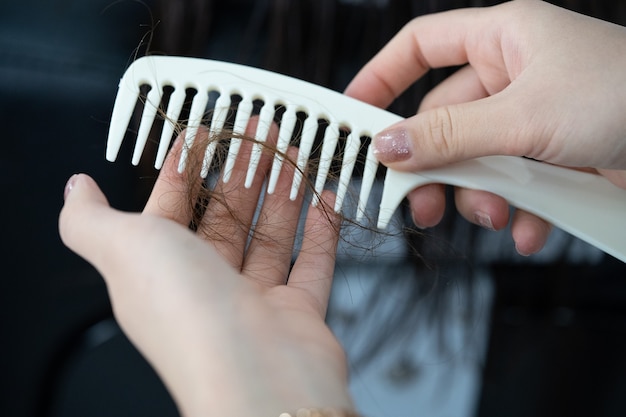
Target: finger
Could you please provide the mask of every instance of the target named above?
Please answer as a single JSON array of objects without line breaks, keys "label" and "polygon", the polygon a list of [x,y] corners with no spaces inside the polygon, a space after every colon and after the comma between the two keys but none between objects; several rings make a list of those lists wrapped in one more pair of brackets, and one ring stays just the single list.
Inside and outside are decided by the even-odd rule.
[{"label": "finger", "polygon": [[311,206],[307,214],[301,250],[290,274],[287,285],[291,287],[300,288],[308,292],[315,308],[319,313],[321,317],[325,316],[334,273],[337,246],[339,237],[340,220],[338,215],[332,210],[335,196],[332,192],[324,191],[321,196],[320,202],[317,207]]},{"label": "finger", "polygon": [[346,94],[380,107],[386,107],[410,85],[432,68],[465,64],[469,62],[467,47],[471,38],[477,36],[493,43],[493,39],[499,28],[497,24],[482,25],[482,21],[489,20],[488,9],[460,9],[418,17],[403,27],[383,49],[362,68],[345,90]]},{"label": "finger", "polygon": [[198,233],[210,239],[217,250],[237,269],[241,268],[250,228],[263,186],[263,181],[270,166],[273,154],[267,149],[276,143],[277,135],[277,126],[272,125],[265,143],[261,148],[262,154],[251,186],[246,188],[245,183],[250,159],[253,149],[258,142],[254,140],[258,119],[256,118],[250,121],[245,133],[246,139],[243,139],[229,180],[226,184],[220,179],[214,189],[203,217],[198,227]]},{"label": "finger", "polygon": [[[544,139],[550,132],[546,124],[550,116],[536,104],[523,101],[534,93],[529,89],[520,95],[515,92],[520,88],[510,89],[486,98],[466,103],[446,105],[429,110],[395,124],[374,136],[372,144],[374,154],[378,160],[387,166],[400,171],[412,171],[429,169],[468,159],[489,155],[533,156],[540,153],[545,146]],[[533,119],[543,119],[534,124],[523,122]]]},{"label": "finger", "polygon": [[494,92],[487,91],[476,71],[473,67],[466,65],[429,91],[420,104],[419,112],[429,110],[446,105],[463,103],[477,100],[488,96]]},{"label": "finger", "polygon": [[233,272],[223,259],[187,228],[158,216],[123,213],[111,208],[103,194],[92,179],[85,175],[77,175],[71,180],[72,190],[67,196],[59,221],[59,228],[62,239],[66,245],[93,265],[105,280],[116,319],[145,353],[149,353],[157,341],[151,336],[148,323],[171,324],[174,316],[189,305],[199,293],[204,301],[221,300],[229,289]]},{"label": "finger", "polygon": [[[296,200],[290,200],[291,186],[295,169],[292,164],[284,164],[279,177],[274,193],[265,195],[262,207],[254,229],[254,233],[246,253],[242,272],[247,276],[266,286],[275,286],[281,284],[285,284],[291,264],[296,233],[302,208],[303,196],[303,186]],[[290,148],[287,154],[287,160],[295,161],[297,156],[297,148]]]},{"label": "finger", "polygon": [[[481,83],[474,69],[466,65],[429,92],[422,101],[419,112],[448,104],[452,104],[475,100],[486,96],[487,92]],[[433,184],[413,190],[407,197],[410,203],[413,222],[420,228],[432,227],[439,223],[444,215],[445,205],[445,186],[437,184]]]},{"label": "finger", "polygon": [[455,188],[455,200],[457,209],[461,215],[469,221],[488,230],[500,230],[507,226],[509,219],[509,205],[506,200],[496,195],[483,191],[472,190],[460,188]]},{"label": "finger", "polygon": [[522,210],[516,210],[514,214],[511,226],[511,231],[517,252],[524,256],[528,256],[538,252],[543,248],[547,240],[552,229],[551,224],[529,213]]},{"label": "finger", "polygon": [[435,226],[440,222],[444,214],[445,206],[445,186],[438,184],[430,184],[411,191],[407,196],[410,206],[412,219],[415,225],[421,228],[426,228]]},{"label": "finger", "polygon": [[120,229],[125,223],[127,215],[111,208],[106,198],[92,178],[84,174],[77,174],[70,178],[66,186],[66,193],[65,202],[59,217],[59,232],[63,243],[76,253],[94,265],[100,272],[104,272],[109,265],[106,261],[113,246],[111,244]]},{"label": "finger", "polygon": [[[190,224],[192,217],[193,207],[202,183],[200,175],[188,167],[183,173],[178,173],[178,165],[184,136],[184,132],[178,136],[169,152],[142,214],[153,215],[170,219],[186,226]],[[199,130],[198,135],[206,138],[207,134],[205,130]]]}]

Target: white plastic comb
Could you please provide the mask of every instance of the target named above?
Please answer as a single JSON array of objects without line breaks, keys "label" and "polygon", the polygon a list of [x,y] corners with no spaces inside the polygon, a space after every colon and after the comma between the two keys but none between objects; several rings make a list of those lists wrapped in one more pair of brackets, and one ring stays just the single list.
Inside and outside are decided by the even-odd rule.
[{"label": "white plastic comb", "polygon": [[[120,82],[111,120],[106,156],[110,162],[116,159],[139,97],[141,86],[149,86],[138,131],[132,162],[138,164],[164,94],[164,87],[173,88],[166,110],[166,120],[162,132],[155,163],[157,170],[162,166],[189,88],[196,91],[192,101],[179,171],[184,170],[186,159],[185,150],[191,146],[209,103],[209,93],[220,94],[214,104],[209,131],[222,130],[228,114],[236,106],[233,132],[243,134],[253,110],[253,102],[262,101],[256,138],[260,142],[265,140],[278,107],[284,109],[279,124],[278,150],[284,152],[289,145],[300,111],[307,115],[302,127],[296,172],[292,184],[292,198],[297,194],[321,119],[327,121],[315,184],[316,191],[320,192],[324,187],[341,130],[348,130],[341,166],[335,209],[340,212],[363,137],[369,137],[403,118],[328,89],[286,76],[246,66],[203,59],[151,56],[138,59],[128,68]],[[418,173],[402,173],[387,168],[378,218],[378,228],[384,229],[406,194],[416,187],[432,183],[439,183],[492,192],[505,198],[510,204],[539,216],[565,231],[626,262],[626,192],[597,175],[574,171],[518,157],[488,156]],[[369,148],[367,153],[356,216],[358,221],[365,210],[378,165]],[[252,152],[245,186],[250,187],[260,157],[261,145],[257,144]],[[224,171],[224,182],[228,177],[239,148],[239,139],[232,139]],[[273,192],[283,161],[277,152],[267,186],[269,193]],[[202,174],[206,176],[211,166],[216,144],[210,144],[206,150]],[[231,101],[233,96],[241,96],[241,101],[235,105]]]}]

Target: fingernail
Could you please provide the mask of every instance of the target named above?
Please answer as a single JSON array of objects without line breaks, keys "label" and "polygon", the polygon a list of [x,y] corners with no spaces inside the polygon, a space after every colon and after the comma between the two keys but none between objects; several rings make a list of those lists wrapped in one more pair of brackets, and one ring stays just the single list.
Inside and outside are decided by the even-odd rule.
[{"label": "fingernail", "polygon": [[393,130],[384,131],[376,135],[373,140],[373,154],[380,162],[387,163],[404,161],[411,157],[411,141],[408,132],[403,129],[391,129]]},{"label": "fingernail", "polygon": [[420,230],[423,230],[428,229],[426,228],[428,227],[424,226],[418,222],[417,222],[414,214],[412,211],[411,216],[412,220],[414,225]]},{"label": "fingernail", "polygon": [[528,257],[532,254],[525,251],[520,250],[520,249],[517,243],[515,244],[515,248],[519,255],[526,257]]},{"label": "fingernail", "polygon": [[73,188],[75,184],[78,174],[73,174],[68,180],[65,186],[64,191],[64,200],[66,199],[70,192]]},{"label": "fingernail", "polygon": [[480,211],[478,211],[474,213],[474,220],[476,224],[486,229],[491,231],[495,231],[491,218],[488,214]]}]

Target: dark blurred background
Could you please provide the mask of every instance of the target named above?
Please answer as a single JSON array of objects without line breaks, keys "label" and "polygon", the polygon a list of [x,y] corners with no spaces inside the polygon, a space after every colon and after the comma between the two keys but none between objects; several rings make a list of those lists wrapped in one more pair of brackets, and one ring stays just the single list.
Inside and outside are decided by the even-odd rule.
[{"label": "dark blurred background", "polygon": [[[176,415],[176,409],[157,377],[121,333],[113,320],[106,290],[96,271],[64,247],[57,234],[57,219],[65,181],[75,172],[87,172],[97,180],[115,207],[126,210],[140,210],[157,173],[147,164],[131,167],[128,146],[124,147],[117,164],[105,162],[104,151],[108,122],[118,80],[129,62],[147,51],[207,57],[257,65],[303,78],[340,90],[359,67],[412,16],[453,7],[481,5],[489,2],[431,1],[337,1],[201,1],[23,0],[19,2],[0,1],[0,111],[4,148],[0,153],[3,225],[2,276],[0,283],[0,416],[99,416]],[[476,416],[626,415],[626,266],[608,257],[577,260],[557,253],[549,262],[533,263],[490,258],[488,264],[495,287],[487,358]],[[566,6],[623,24],[626,19],[626,1],[569,1]],[[447,74],[444,70],[429,75],[393,106],[395,111],[406,116],[415,110],[423,92]]]}]

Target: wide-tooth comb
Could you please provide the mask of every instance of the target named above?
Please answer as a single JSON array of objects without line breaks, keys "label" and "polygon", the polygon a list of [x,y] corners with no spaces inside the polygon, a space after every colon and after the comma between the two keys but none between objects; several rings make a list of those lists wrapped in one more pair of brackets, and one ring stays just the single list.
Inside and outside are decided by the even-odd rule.
[{"label": "wide-tooth comb", "polygon": [[[253,110],[253,102],[262,102],[255,139],[261,142],[265,140],[278,107],[285,110],[280,118],[277,150],[266,189],[272,193],[283,162],[280,154],[287,149],[300,113],[307,115],[302,127],[296,170],[292,183],[292,198],[297,194],[321,120],[326,123],[314,190],[319,192],[324,188],[341,130],[349,132],[342,158],[335,209],[340,212],[360,147],[362,137],[369,137],[403,118],[396,115],[325,88],[290,77],[251,67],[205,59],[150,56],[136,60],[127,70],[120,82],[111,120],[106,156],[109,161],[115,161],[144,85],[150,87],[145,99],[132,160],[133,164],[138,164],[164,94],[165,86],[173,90],[169,98],[154,167],[159,169],[165,157],[189,89],[196,90],[189,112],[185,141],[179,167],[181,171],[185,168],[186,150],[190,147],[201,124],[210,100],[210,93],[219,95],[214,104],[208,131],[221,131],[229,113],[235,109],[233,132],[243,134]],[[411,189],[431,183],[439,183],[492,192],[505,198],[511,205],[530,212],[619,259],[626,262],[626,191],[618,188],[601,176],[567,169],[518,157],[488,156],[418,173],[403,173],[387,168],[378,217],[378,228],[384,229],[401,202]],[[365,210],[379,164],[368,147],[355,219],[359,221]],[[245,187],[249,187],[258,163],[262,144],[255,144],[250,160]],[[232,139],[224,170],[224,181],[228,177],[239,148],[239,139]],[[207,146],[202,171],[203,176],[209,172],[216,146],[213,141]],[[234,104],[230,101],[235,96],[241,97],[241,102]]]}]

